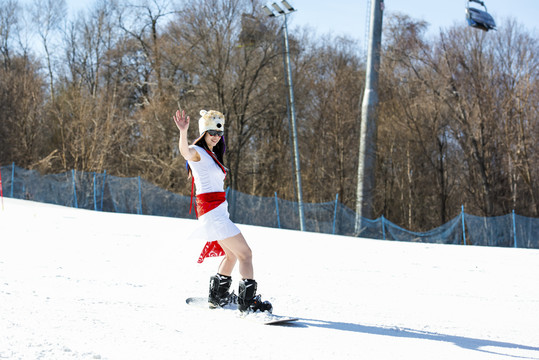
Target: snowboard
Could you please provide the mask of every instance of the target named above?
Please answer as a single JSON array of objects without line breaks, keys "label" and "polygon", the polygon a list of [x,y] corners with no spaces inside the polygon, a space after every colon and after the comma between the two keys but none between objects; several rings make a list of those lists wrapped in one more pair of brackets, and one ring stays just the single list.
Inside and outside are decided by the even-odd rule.
[{"label": "snowboard", "polygon": [[237,304],[228,304],[227,306],[214,309],[211,309],[208,304],[208,299],[203,297],[190,297],[185,300],[188,305],[203,309],[210,310],[218,310],[231,311],[235,312],[238,318],[244,319],[255,322],[265,325],[284,325],[292,323],[298,320],[298,318],[279,315],[272,314],[267,312],[243,313],[238,310]]}]

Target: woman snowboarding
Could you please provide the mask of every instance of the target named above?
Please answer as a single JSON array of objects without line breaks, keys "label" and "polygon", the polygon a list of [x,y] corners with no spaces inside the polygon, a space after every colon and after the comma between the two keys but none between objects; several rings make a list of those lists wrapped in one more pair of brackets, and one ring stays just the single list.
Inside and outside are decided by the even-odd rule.
[{"label": "woman snowboarding", "polygon": [[[173,118],[180,132],[179,145],[180,152],[187,162],[188,173],[196,190],[196,205],[195,210],[200,224],[192,237],[207,240],[198,261],[200,264],[206,257],[225,256],[219,266],[217,274],[210,278],[210,284],[208,301],[211,308],[222,307],[229,303],[237,301],[239,310],[243,312],[267,311],[271,312],[272,307],[268,301],[261,301],[260,295],[256,295],[257,283],[254,279],[252,259],[252,252],[238,227],[230,220],[224,188],[224,182],[227,171],[223,164],[223,158],[225,150],[224,133],[225,118],[221,112],[201,110],[199,122],[199,137],[190,147],[188,143],[187,134],[191,117],[185,115],[185,111],[178,110]],[[239,264],[239,272],[242,278],[239,284],[239,292],[237,296],[229,292],[232,282],[231,275],[237,261]]]}]

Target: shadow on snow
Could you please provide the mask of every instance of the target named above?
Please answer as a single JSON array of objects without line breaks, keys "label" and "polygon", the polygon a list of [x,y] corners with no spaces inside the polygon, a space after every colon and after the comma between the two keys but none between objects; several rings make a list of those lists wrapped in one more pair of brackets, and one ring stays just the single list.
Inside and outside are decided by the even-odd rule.
[{"label": "shadow on snow", "polygon": [[[397,327],[370,326],[351,323],[299,318],[298,322],[289,324],[288,327],[304,327],[302,328],[315,327],[375,335],[438,341],[452,343],[462,348],[472,350],[499,355],[509,356],[514,358],[527,359],[539,359],[539,347],[517,344],[513,343],[451,335],[412,329]],[[529,357],[530,356],[512,355],[502,351],[502,349],[509,349],[533,351],[538,351],[537,356]],[[486,350],[485,347],[493,347],[498,348],[500,352]]]}]

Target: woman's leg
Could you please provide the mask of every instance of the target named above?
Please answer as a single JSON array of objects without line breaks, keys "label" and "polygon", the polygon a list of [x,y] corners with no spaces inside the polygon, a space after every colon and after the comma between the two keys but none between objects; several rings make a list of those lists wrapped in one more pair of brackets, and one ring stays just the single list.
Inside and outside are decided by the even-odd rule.
[{"label": "woman's leg", "polygon": [[237,257],[233,254],[233,252],[220,242],[219,242],[221,246],[225,252],[225,255],[219,266],[218,271],[219,274],[227,276],[231,276],[232,272],[237,261]]},{"label": "woman's leg", "polygon": [[225,259],[220,263],[219,272],[224,275],[231,273],[237,259],[239,262],[239,270],[240,274],[243,279],[254,279],[254,274],[252,262],[252,252],[245,239],[241,233],[225,239],[218,242],[226,253]]}]

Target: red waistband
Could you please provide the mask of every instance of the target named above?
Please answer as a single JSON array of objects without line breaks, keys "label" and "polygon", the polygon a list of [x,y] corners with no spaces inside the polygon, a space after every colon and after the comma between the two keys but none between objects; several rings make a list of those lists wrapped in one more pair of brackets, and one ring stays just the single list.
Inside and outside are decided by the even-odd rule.
[{"label": "red waistband", "polygon": [[196,197],[196,209],[197,217],[202,215],[216,208],[221,204],[226,201],[226,192],[211,192],[209,193],[198,194]]}]

